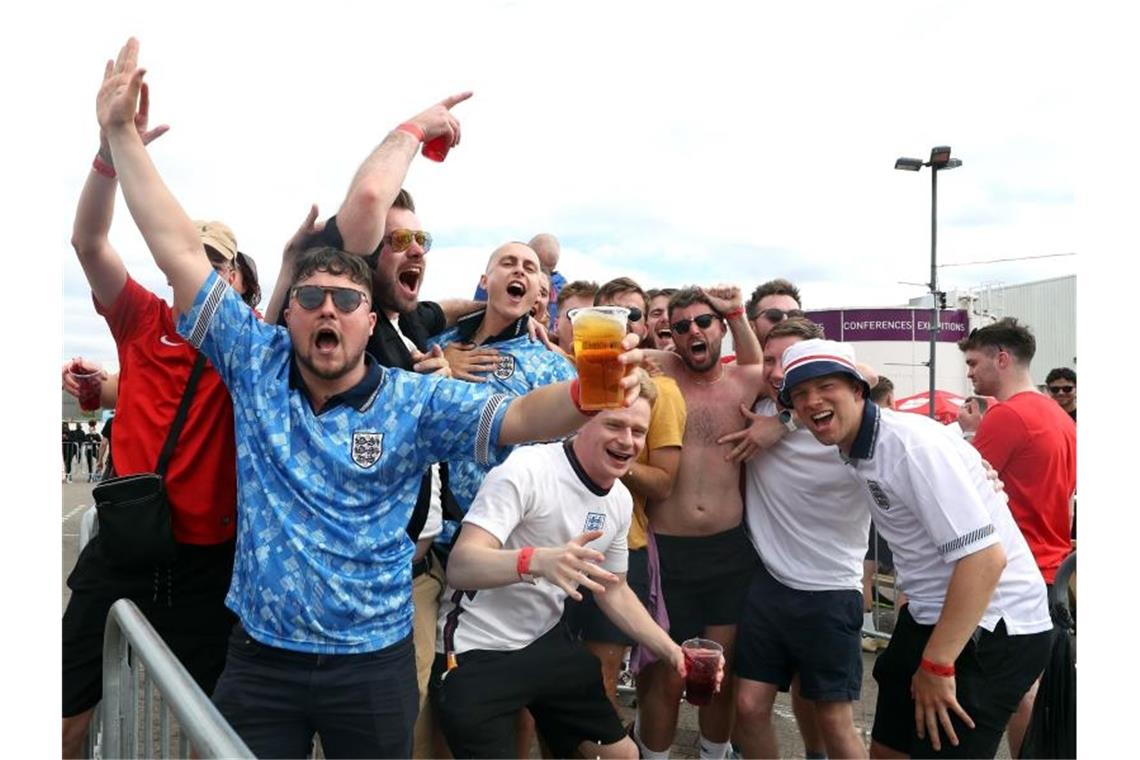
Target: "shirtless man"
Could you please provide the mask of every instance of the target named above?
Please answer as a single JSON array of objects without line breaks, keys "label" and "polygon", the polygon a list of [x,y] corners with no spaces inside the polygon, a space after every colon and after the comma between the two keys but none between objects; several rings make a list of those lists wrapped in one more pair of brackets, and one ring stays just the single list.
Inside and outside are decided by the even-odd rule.
[{"label": "shirtless man", "polygon": [[[739,463],[729,457],[730,447],[716,442],[719,437],[739,427],[741,403],[749,407],[763,387],[760,347],[746,320],[738,287],[719,287],[703,290],[690,287],[679,291],[669,299],[669,317],[676,352],[647,351],[678,384],[688,409],[678,474],[671,496],[651,506],[650,515],[659,551],[662,589],[669,616],[671,637],[678,642],[697,636],[719,641],[731,666],[736,623],[757,559],[744,529]],[[653,663],[638,675],[638,715],[634,733],[644,757],[664,757],[673,740],[683,683],[664,663]],[[733,695],[727,687],[708,706],[700,707],[701,757],[724,758],[728,746],[733,714]],[[722,365],[719,358],[727,324],[732,331],[739,363]],[[771,444],[787,431],[773,416],[757,424],[770,426]]]}]

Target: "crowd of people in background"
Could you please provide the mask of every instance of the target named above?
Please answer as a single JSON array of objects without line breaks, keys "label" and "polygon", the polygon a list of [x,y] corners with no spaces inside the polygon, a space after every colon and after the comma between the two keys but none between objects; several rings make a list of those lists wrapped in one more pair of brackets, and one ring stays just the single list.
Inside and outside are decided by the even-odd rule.
[{"label": "crowd of people in background", "polygon": [[[974,391],[959,415],[960,432],[894,409],[893,384],[805,316],[797,285],[781,277],[760,282],[746,299],[738,286],[676,283],[648,290],[629,276],[599,284],[559,271],[560,241],[549,231],[493,247],[472,299],[419,300],[433,241],[404,182],[420,145],[460,143],[457,109],[472,93],[452,95],[399,124],[362,160],[336,213],[321,221],[315,204],[283,249],[280,272],[263,313],[256,265],[223,222],[191,220],[145,148],[167,130],[149,124],[149,93],[133,38],[106,67],[97,100],[98,150],[77,207],[72,244],[118,350],[119,372],[104,379],[101,402],[116,413],[114,474],[151,472],[196,362],[206,363],[165,480],[178,556],[168,565],[122,567],[95,536],[77,559],[63,623],[63,755],[76,758],[101,692],[102,625],[115,598],[134,599],[200,687],[258,757],[306,757],[317,734],[326,757],[527,757],[536,736],[553,756],[666,757],[673,742],[688,667],[680,644],[701,637],[724,652],[715,695],[699,709],[700,757],[780,757],[773,721],[775,695],[788,690],[808,757],[866,757],[852,711],[863,687],[863,651],[873,651],[879,692],[870,755],[992,757],[1005,731],[1016,757],[1052,640],[1046,588],[1071,547],[1075,478],[1075,372],[1057,368],[1045,380],[1056,405],[1030,381],[1033,332],[1012,318],[976,330],[959,344]],[[571,316],[592,305],[620,307],[627,318],[621,408],[583,410]],[[135,281],[109,240],[118,192],[173,293],[173,306]],[[886,648],[867,645],[876,574],[894,571],[897,625]],[[636,679],[637,713],[629,726],[618,720],[617,685],[626,660]],[[71,480],[71,446],[101,438],[92,424],[64,429],[65,478]],[[721,355],[729,333],[735,354]]]}]

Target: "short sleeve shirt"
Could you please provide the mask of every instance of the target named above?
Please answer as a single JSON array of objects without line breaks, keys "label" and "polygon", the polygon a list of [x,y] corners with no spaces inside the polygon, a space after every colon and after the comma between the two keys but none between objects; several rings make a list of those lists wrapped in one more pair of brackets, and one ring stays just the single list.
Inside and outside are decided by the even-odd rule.
[{"label": "short sleeve shirt", "polygon": [[[129,277],[117,299],[108,307],[95,301],[96,310],[105,317],[117,347],[120,372],[113,455],[115,471],[119,476],[153,472],[199,353],[177,333],[170,305]],[[233,412],[229,394],[210,361],[202,373],[175,451],[169,461],[164,480],[176,541],[189,544],[214,545],[233,539],[236,522],[236,480]]]},{"label": "short sleeve shirt", "polygon": [[[750,538],[769,573],[784,586],[804,591],[861,590],[870,516],[864,487],[852,478],[837,448],[821,444],[806,428],[801,427],[747,461],[744,467],[745,519]],[[779,412],[774,400],[763,398],[755,404],[754,411],[768,417]]]},{"label": "short sleeve shirt", "polygon": [[[687,418],[687,407],[679,388],[672,378],[661,375],[653,378],[657,391],[657,397],[652,408],[650,423],[646,437],[646,444],[635,461],[640,464],[648,464],[650,452],[657,449],[681,446]],[[643,549],[647,543],[648,517],[646,511],[646,497],[634,494],[633,518],[628,541],[630,549]]]},{"label": "short sleeve shirt", "polygon": [[1010,633],[1016,635],[1049,630],[1052,626],[1047,604],[1045,585],[1026,543],[1011,516],[1004,495],[994,492],[976,449],[932,419],[908,413],[883,410],[871,403],[865,403],[861,428],[850,453],[851,474],[861,483],[877,528],[893,552],[899,588],[906,593],[911,614],[918,623],[929,626],[938,623],[955,562],[998,543],[1003,547],[1007,564],[979,624],[990,632],[1003,618]]},{"label": "short sleeve shirt", "polygon": [[[575,367],[559,353],[548,350],[541,342],[531,341],[526,332],[526,315],[484,344],[494,347],[499,353],[498,366],[486,375],[486,385],[499,392],[513,396],[524,395],[537,387],[573,379],[577,375]],[[488,469],[474,461],[449,462],[449,485],[461,510],[466,510],[474,498]],[[457,340],[466,341],[473,335],[483,317],[483,311],[461,319],[456,325],[431,339],[430,343],[442,348]]]},{"label": "short sleeve shirt", "polygon": [[1008,494],[1010,511],[1026,539],[1047,582],[1051,583],[1060,564],[1071,551],[1070,530],[1070,499],[1076,489],[1076,426],[1067,413],[1051,399],[1033,390],[1016,394],[1005,401],[990,408],[983,419],[972,442],[984,458],[998,471]]},{"label": "short sleeve shirt", "polygon": [[227,601],[249,633],[264,644],[303,652],[345,654],[374,651],[400,641],[412,631],[411,562],[414,547],[405,530],[426,465],[436,460],[474,458],[488,466],[508,453],[495,446],[508,400],[479,385],[382,368],[367,356],[367,377],[355,388],[329,401],[320,414],[314,413],[300,384],[290,380],[294,352],[286,329],[261,323],[221,279],[211,272],[189,310],[179,319],[179,331],[211,358],[233,395],[236,424],[240,518],[233,578]]},{"label": "short sleeve shirt", "polygon": [[[603,568],[618,574],[627,572],[628,555],[626,542],[632,511],[632,496],[619,480],[607,491],[591,480],[575,457],[571,441],[520,447],[502,464],[489,472],[463,522],[478,526],[495,536],[505,549],[560,546],[584,532],[603,529],[604,535],[586,545],[604,554]],[[496,588],[470,591],[447,586],[440,607],[437,651],[462,653],[473,649],[510,651],[525,647],[555,626],[562,617],[566,594],[560,587],[541,578],[534,584],[519,582]]]}]

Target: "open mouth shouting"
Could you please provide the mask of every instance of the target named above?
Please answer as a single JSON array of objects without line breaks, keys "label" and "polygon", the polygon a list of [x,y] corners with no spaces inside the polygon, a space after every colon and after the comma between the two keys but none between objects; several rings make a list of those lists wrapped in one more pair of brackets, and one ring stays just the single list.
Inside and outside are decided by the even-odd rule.
[{"label": "open mouth shouting", "polygon": [[700,338],[692,340],[689,344],[689,353],[698,364],[708,358],[709,354],[708,346],[707,342]]},{"label": "open mouth shouting", "polygon": [[831,409],[810,414],[809,421],[812,431],[818,436],[828,438],[832,438],[837,429],[835,422],[835,413]]},{"label": "open mouth shouting", "polygon": [[418,290],[422,281],[423,271],[422,266],[416,265],[411,265],[399,270],[397,277],[397,283],[403,297],[409,299],[415,299],[418,294]]},{"label": "open mouth shouting", "polygon": [[506,294],[511,303],[517,305],[523,303],[528,291],[527,284],[525,279],[511,279],[506,286]]},{"label": "open mouth shouting", "polygon": [[334,353],[341,345],[341,338],[338,332],[332,327],[326,326],[318,329],[314,335],[314,345],[319,356],[328,356]]},{"label": "open mouth shouting", "polygon": [[670,342],[672,339],[672,331],[668,326],[664,326],[655,331],[655,337],[659,343]]}]

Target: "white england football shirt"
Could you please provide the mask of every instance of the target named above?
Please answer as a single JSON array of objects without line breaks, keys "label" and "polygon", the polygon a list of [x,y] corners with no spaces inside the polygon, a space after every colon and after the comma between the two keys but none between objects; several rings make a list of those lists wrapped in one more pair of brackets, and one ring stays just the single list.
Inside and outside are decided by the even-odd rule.
[{"label": "white england football shirt", "polygon": [[[849,590],[862,591],[863,561],[867,546],[870,518],[863,487],[853,480],[837,448],[820,444],[808,430],[802,428],[787,434],[772,447],[759,453],[746,463],[745,491],[746,521],[750,537],[766,568],[777,581],[791,588],[808,591]],[[778,410],[774,401],[762,398],[753,409],[759,414],[774,415]]]},{"label": "white england football shirt", "polygon": [[850,452],[851,474],[862,485],[877,528],[893,550],[898,587],[907,594],[911,616],[922,625],[937,624],[955,562],[997,543],[1004,548],[1007,564],[979,624],[990,632],[1002,618],[1010,634],[1029,634],[1051,629],[1044,582],[1026,542],[1012,518],[1004,493],[996,493],[987,477],[979,454],[972,446],[931,419],[913,414],[885,410],[866,402],[860,432]]},{"label": "white england football shirt", "polygon": [[[632,496],[619,480],[606,492],[590,479],[573,455],[571,441],[519,447],[500,465],[488,473],[463,521],[494,534],[506,549],[560,546],[588,530],[604,530],[603,536],[586,545],[606,555],[602,567],[614,573],[627,572],[627,537],[632,517]],[[556,585],[540,578],[536,584],[517,582],[503,587],[473,591],[458,590],[448,584],[441,603],[437,644],[437,652],[480,650],[513,651],[527,646],[554,627],[562,617],[566,593]]]}]

